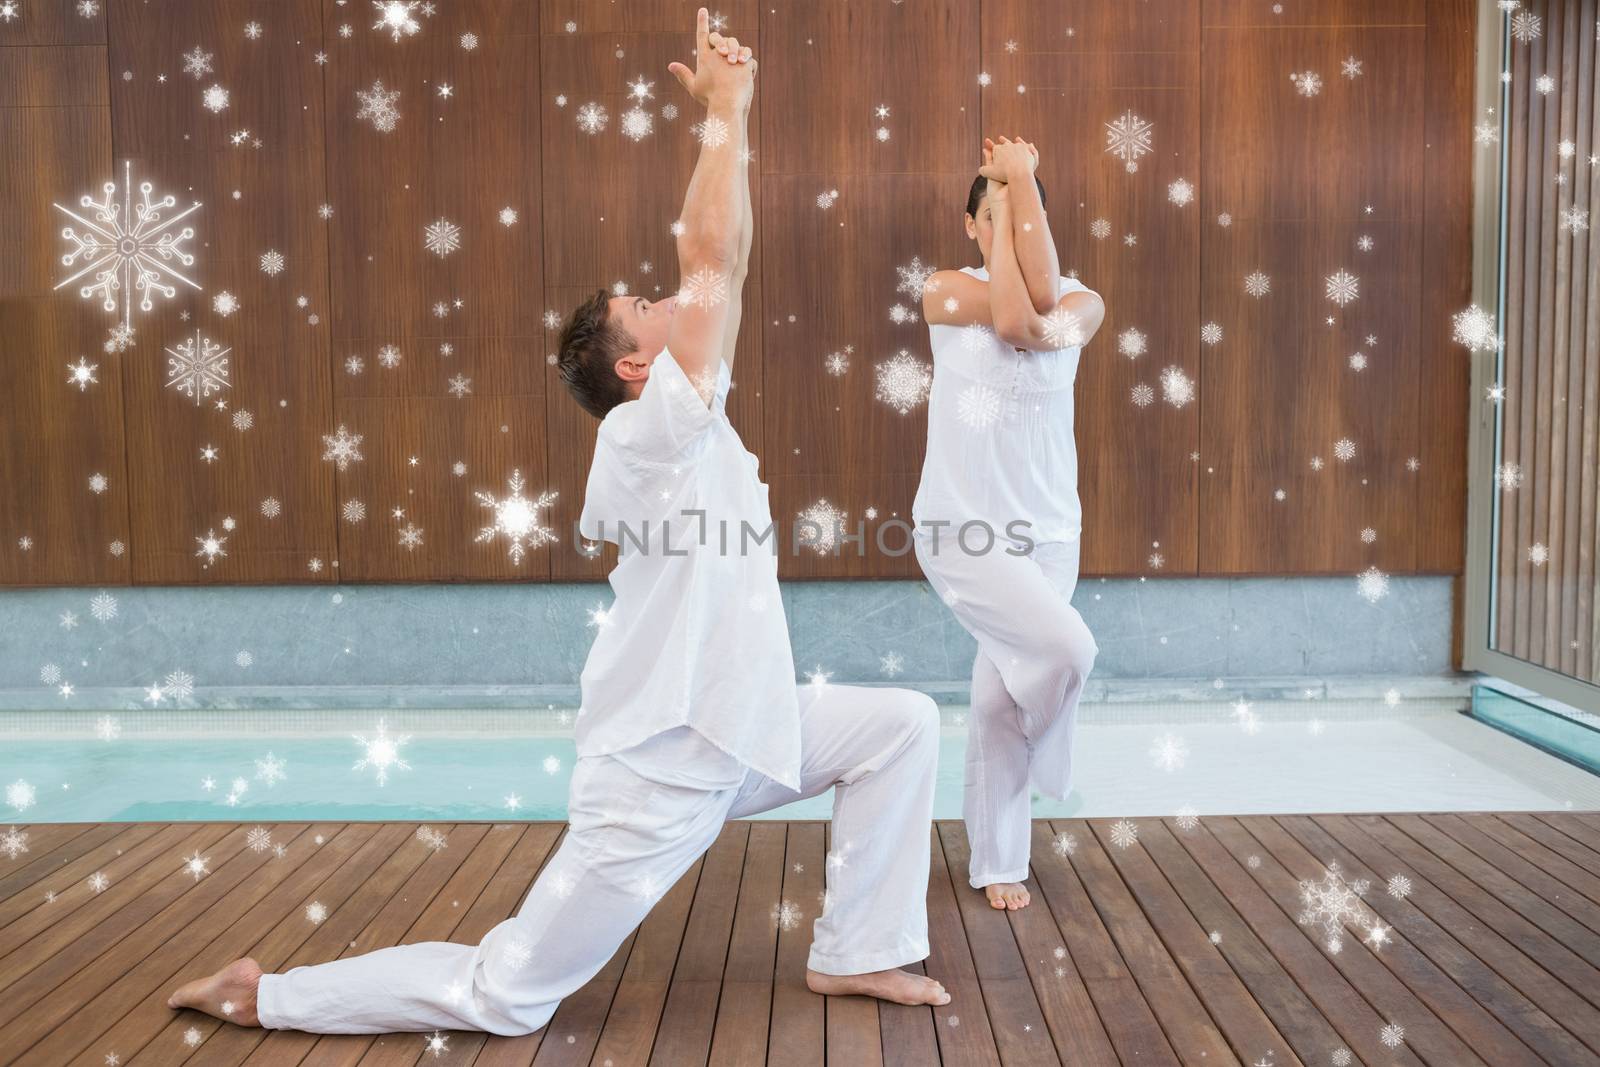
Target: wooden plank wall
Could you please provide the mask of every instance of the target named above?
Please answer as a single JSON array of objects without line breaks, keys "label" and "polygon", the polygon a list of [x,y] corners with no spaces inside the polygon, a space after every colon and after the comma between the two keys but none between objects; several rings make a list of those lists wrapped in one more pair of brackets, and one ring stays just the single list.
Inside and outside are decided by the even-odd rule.
[{"label": "wooden plank wall", "polygon": [[[1511,40],[1510,108],[1504,136],[1509,160],[1506,218],[1504,369],[1498,488],[1498,590],[1492,643],[1501,651],[1588,682],[1600,679],[1600,619],[1595,610],[1600,433],[1600,270],[1593,241],[1594,214],[1600,206],[1600,74],[1597,69],[1600,4],[1593,0],[1534,0],[1520,9],[1535,20]],[[1551,78],[1548,93],[1538,82]]]},{"label": "wooden plank wall", "polygon": [[[663,298],[677,286],[671,231],[697,151],[695,107],[664,68],[690,56],[694,0],[449,0],[395,39],[365,3],[105,0],[22,0],[0,28],[0,376],[0,583],[13,586],[602,578],[610,562],[572,543],[595,426],[562,392],[551,361],[563,316],[597,287]],[[784,577],[918,577],[911,554],[878,552],[872,532],[909,514],[925,448],[925,406],[902,414],[875,398],[875,367],[902,351],[928,361],[927,329],[901,271],[980,263],[960,226],[982,136],[1006,133],[1036,140],[1060,262],[1107,298],[1108,321],[1082,360],[1076,404],[1087,575],[1460,573],[1463,553],[1467,365],[1448,339],[1448,317],[1468,302],[1473,0],[1155,0],[1050,6],[1019,0],[730,0],[714,9],[763,59],[750,132],[757,227],[730,416],[760,461],[780,525],[824,501],[869,532],[865,553],[783,555]],[[103,352],[111,317],[66,286],[59,210],[123,175],[123,166],[196,212],[192,288],[134,315],[135,345]],[[555,493],[544,514],[560,540],[514,559],[504,536],[474,540],[516,475],[529,498]],[[201,337],[229,347],[229,384],[199,404],[169,386],[168,349]],[[1151,150],[1132,173],[1106,147],[1106,124],[1129,112],[1152,124]],[[391,130],[359,114],[377,81],[398,96]],[[340,427],[362,439],[345,467],[323,456]],[[442,256],[424,247],[424,227],[443,221],[460,237]],[[1356,300],[1331,302],[1326,280],[1340,270],[1358,279]],[[67,381],[79,357],[97,366],[93,385]],[[193,49],[211,54],[203,77],[184,71]],[[597,133],[578,121],[589,104],[607,111]],[[1259,270],[1271,292],[1249,296],[1243,280]],[[1131,358],[1118,342],[1132,330],[1145,342]],[[226,107],[205,106],[211,85],[227,90]]]}]

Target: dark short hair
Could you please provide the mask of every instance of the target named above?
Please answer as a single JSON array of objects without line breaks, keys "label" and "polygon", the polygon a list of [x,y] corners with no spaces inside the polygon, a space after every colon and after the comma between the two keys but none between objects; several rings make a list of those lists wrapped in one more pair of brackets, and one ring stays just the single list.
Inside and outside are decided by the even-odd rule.
[{"label": "dark short hair", "polygon": [[632,354],[638,347],[636,339],[610,316],[610,294],[602,287],[575,310],[564,327],[559,340],[557,365],[562,381],[582,408],[602,420],[610,410],[629,399],[625,381],[615,373],[615,364],[620,358]]},{"label": "dark short hair", "polygon": [[[976,214],[980,207],[981,201],[986,193],[988,179],[980,173],[975,180],[969,192],[966,205],[966,214],[971,215],[976,219]],[[1035,174],[1035,183],[1038,188],[1042,207],[1046,204],[1046,197],[1043,185]]]}]

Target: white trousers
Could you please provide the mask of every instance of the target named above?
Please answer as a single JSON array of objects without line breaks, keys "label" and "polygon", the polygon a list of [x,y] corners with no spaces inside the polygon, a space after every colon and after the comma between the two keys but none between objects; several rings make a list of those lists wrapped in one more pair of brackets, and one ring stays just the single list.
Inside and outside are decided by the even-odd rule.
[{"label": "white trousers", "polygon": [[941,532],[936,548],[920,527],[914,539],[918,559],[929,582],[979,644],[972,672],[963,812],[971,853],[968,882],[974,887],[1024,880],[1028,875],[1031,831],[1030,782],[1045,794],[1063,800],[1070,789],[1077,706],[1099,649],[1081,614],[1069,603],[1078,578],[1080,541],[1038,543],[1026,557],[1008,554],[1002,540],[988,553],[973,555],[964,552],[949,529]]},{"label": "white trousers", "polygon": [[650,782],[610,756],[582,757],[575,766],[570,790],[568,831],[514,917],[497,924],[478,945],[438,942],[409,944],[261,977],[257,1010],[262,1027],[324,1033],[373,1033],[462,1029],[520,1036],[545,1026],[561,1001],[593,978],[654,905],[713,843],[727,819],[746,816],[836,788],[823,910],[814,925],[809,967],[831,974],[869,973],[923,959],[929,954],[925,907],[938,736],[938,708],[927,695],[904,689],[799,685],[802,737],[802,788],[798,793],[748,769],[738,787],[710,791]]}]

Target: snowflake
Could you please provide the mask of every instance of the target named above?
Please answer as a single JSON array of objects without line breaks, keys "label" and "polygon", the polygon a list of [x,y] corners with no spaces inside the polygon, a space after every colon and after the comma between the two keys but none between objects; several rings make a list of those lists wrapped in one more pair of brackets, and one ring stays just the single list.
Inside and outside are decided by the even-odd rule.
[{"label": "snowflake", "polygon": [[128,322],[119,322],[112,326],[108,332],[108,338],[103,347],[107,353],[122,352],[133,346],[135,330]]},{"label": "snowflake", "polygon": [[932,369],[928,364],[915,358],[907,350],[903,349],[893,357],[875,366],[876,380],[875,397],[904,415],[925,401],[932,383]]},{"label": "snowflake", "polygon": [[581,131],[593,135],[603,130],[609,121],[609,115],[607,109],[602,105],[590,101],[581,107],[575,112],[575,119]]},{"label": "snowflake", "polygon": [[460,230],[458,226],[446,219],[441,218],[425,227],[425,248],[443,258],[460,247]]},{"label": "snowflake", "polygon": [[1380,1030],[1379,1037],[1383,1044],[1390,1048],[1397,1048],[1404,1042],[1404,1029],[1401,1024],[1390,1022]]},{"label": "snowflake", "polygon": [[1352,55],[1343,62],[1341,69],[1344,76],[1352,80],[1361,75],[1363,62]]},{"label": "snowflake", "polygon": [[799,906],[784,898],[772,910],[773,921],[779,929],[787,931],[797,928],[804,915]]},{"label": "snowflake", "polygon": [[435,1030],[425,1039],[425,1050],[436,1057],[449,1050],[448,1037],[439,1031]]},{"label": "snowflake", "polygon": [[1186,805],[1178,810],[1175,817],[1176,823],[1181,830],[1191,831],[1197,828],[1199,824],[1198,812],[1192,807]]},{"label": "snowflake", "polygon": [[320,924],[327,916],[327,907],[319,901],[314,901],[307,905],[305,912],[307,919],[315,924]]},{"label": "snowflake", "polygon": [[1140,408],[1149,406],[1155,400],[1155,390],[1145,383],[1137,383],[1130,388],[1130,401]]},{"label": "snowflake", "polygon": [[1165,732],[1157,737],[1152,743],[1149,752],[1152,762],[1160,769],[1170,772],[1183,767],[1189,755],[1188,745],[1183,738],[1170,732]]},{"label": "snowflake", "polygon": [[1122,849],[1126,849],[1135,843],[1137,839],[1137,826],[1129,820],[1123,818],[1112,825],[1110,835],[1113,844]]},{"label": "snowflake", "polygon": [[471,392],[470,385],[471,380],[464,375],[458,374],[449,380],[448,391],[458,398],[463,398]]},{"label": "snowflake", "polygon": [[208,865],[209,857],[201,857],[197,849],[191,856],[185,859],[184,867],[193,877],[196,882],[204,875],[209,873]]},{"label": "snowflake", "polygon": [[1044,341],[1054,350],[1077,347],[1083,345],[1084,337],[1081,321],[1074,313],[1057,305],[1044,317],[1041,329]]},{"label": "snowflake", "polygon": [[362,521],[365,517],[366,511],[365,506],[360,500],[349,500],[342,505],[341,514],[347,523],[356,523]]},{"label": "snowflake", "polygon": [[889,677],[897,676],[903,669],[903,659],[898,652],[889,652],[880,658],[880,672]]},{"label": "snowflake", "polygon": [[1136,328],[1130,327],[1118,336],[1118,351],[1129,358],[1134,359],[1144,354],[1147,350],[1148,344],[1146,335]]},{"label": "snowflake", "polygon": [[64,227],[60,235],[74,246],[60,261],[70,269],[81,257],[85,266],[53,287],[59,289],[93,272],[92,284],[80,286],[79,294],[86,299],[99,292],[105,312],[117,312],[119,291],[122,295],[124,336],[114,336],[106,351],[120,351],[132,342],[131,305],[127,300],[135,290],[141,294],[140,311],[152,311],[154,292],[169,300],[176,295],[176,287],[167,282],[169,276],[199,291],[200,286],[176,269],[175,264],[187,267],[194,263],[194,255],[183,250],[183,244],[195,236],[192,226],[170,233],[172,227],[202,206],[198,201],[169,219],[162,219],[165,211],[176,206],[176,198],[170,195],[152,200],[153,184],[147,181],[139,184],[140,202],[132,202],[131,162],[125,161],[125,178],[119,203],[115,181],[102,185],[103,201],[96,201],[86,193],[79,201],[81,207],[92,211],[92,220],[57,203],[52,205],[87,229],[82,234],[71,226]]},{"label": "snowflake", "polygon": [[472,51],[478,47],[479,40],[476,34],[469,32],[462,34],[459,39],[460,46],[463,50]]},{"label": "snowflake", "polygon": [[369,766],[375,767],[377,783],[381,786],[386,784],[389,766],[410,770],[409,765],[400,756],[400,748],[411,738],[407,734],[392,739],[388,736],[385,721],[380,718],[374,737],[370,741],[361,734],[351,735],[363,748],[363,757],[353,765],[353,770],[362,770]]},{"label": "snowflake", "polygon": [[0,850],[10,859],[15,859],[20,855],[29,851],[27,846],[28,832],[20,831],[13,825],[0,836]]},{"label": "snowflake", "polygon": [[181,669],[168,673],[164,681],[164,691],[177,699],[183,699],[192,696],[194,677]]},{"label": "snowflake", "polygon": [[519,468],[514,470],[508,481],[508,494],[503,498],[496,498],[492,493],[477,491],[474,495],[480,505],[492,509],[494,517],[493,522],[480,530],[474,540],[478,543],[492,540],[498,535],[504,535],[509,543],[509,554],[513,564],[521,564],[526,549],[536,548],[557,541],[555,533],[540,520],[540,511],[550,506],[558,494],[548,490],[532,500],[523,495],[523,481]]},{"label": "snowflake", "polygon": [[1052,843],[1052,849],[1059,857],[1068,857],[1075,853],[1077,846],[1076,839],[1069,833],[1063,832],[1058,834]]},{"label": "snowflake", "polygon": [[92,874],[86,881],[90,889],[97,894],[102,892],[109,887],[110,881],[108,877],[103,874],[103,872],[97,871]]},{"label": "snowflake", "polygon": [[908,266],[895,267],[900,279],[896,291],[904,294],[919,301],[927,290],[929,281],[936,271],[934,267],[924,265],[915,255]]},{"label": "snowflake", "polygon": [[1348,1067],[1353,1062],[1351,1052],[1346,1048],[1340,1047],[1331,1054],[1330,1061],[1333,1067]]},{"label": "snowflake", "polygon": [[1584,230],[1589,229],[1589,211],[1572,205],[1561,213],[1561,226],[1575,235]]},{"label": "snowflake", "polygon": [[344,425],[340,424],[335,435],[322,435],[325,450],[322,460],[334,460],[339,470],[346,470],[352,460],[359,461],[364,458],[358,450],[363,435],[350,435]]},{"label": "snowflake", "polygon": [[848,357],[842,352],[829,353],[824,362],[829,375],[838,377],[846,373],[850,365]]},{"label": "snowflake", "polygon": [[263,28],[259,22],[251,21],[245,25],[244,32],[246,37],[251,40],[255,40],[259,39],[263,32]]},{"label": "snowflake", "polygon": [[1342,438],[1334,444],[1334,455],[1342,462],[1347,462],[1354,458],[1356,451],[1355,443],[1347,438]]},{"label": "snowflake", "polygon": [[507,945],[502,954],[506,965],[514,971],[522,970],[532,958],[532,947],[526,942],[518,938],[513,938]]},{"label": "snowflake", "polygon": [[207,535],[195,538],[198,546],[195,555],[205,557],[204,567],[208,568],[218,557],[224,557],[228,554],[222,547],[226,540],[226,536],[219,537],[215,534],[214,529],[208,529]]},{"label": "snowflake", "polygon": [[388,343],[380,348],[378,356],[379,363],[386,368],[392,369],[400,362],[402,357],[400,349],[392,343]]},{"label": "snowflake", "polygon": [[1375,566],[1369,568],[1357,576],[1358,594],[1371,603],[1375,603],[1386,595],[1388,590],[1388,577]]},{"label": "snowflake", "polygon": [[414,833],[415,838],[426,846],[436,851],[447,847],[447,838],[443,833],[428,826],[419,826]]},{"label": "snowflake", "polygon": [[198,79],[213,71],[212,61],[213,53],[205,52],[197,45],[190,52],[183,54],[183,72]]},{"label": "snowflake", "polygon": [[651,113],[639,107],[633,107],[623,114],[619,128],[622,134],[637,142],[653,133],[653,117]]},{"label": "snowflake", "polygon": [[186,339],[175,348],[168,348],[169,378],[165,385],[193,399],[196,405],[213,393],[230,386],[227,355],[232,350],[212,341],[197,330],[193,338]]},{"label": "snowflake", "polygon": [[81,17],[88,18],[92,17],[98,13],[99,9],[99,5],[98,0],[78,0],[76,7],[77,12]]},{"label": "snowflake", "polygon": [[115,597],[101,590],[90,602],[90,610],[93,617],[103,623],[108,621],[117,615],[117,601]]},{"label": "snowflake", "polygon": [[1222,327],[1218,324],[1213,322],[1204,325],[1201,330],[1201,338],[1203,342],[1209,345],[1215,345],[1221,342],[1223,335]]},{"label": "snowflake", "polygon": [[702,267],[685,279],[677,295],[679,304],[694,307],[712,308],[726,302],[728,298],[727,277],[707,267]]},{"label": "snowflake", "polygon": [[999,420],[1001,408],[1001,400],[998,391],[981,384],[974,384],[965,388],[957,397],[958,417],[962,424],[973,430],[984,430]]},{"label": "snowflake", "polygon": [[368,90],[358,90],[356,94],[361,104],[356,116],[357,120],[369,120],[377,131],[386,132],[394,130],[401,115],[395,105],[401,94],[399,90],[386,90],[380,80],[375,80]]},{"label": "snowflake", "polygon": [[1359,280],[1342,269],[1325,279],[1327,298],[1341,306],[1345,305],[1357,299],[1359,292]]},{"label": "snowflake", "polygon": [[121,729],[120,722],[115,717],[107,715],[99,718],[96,724],[96,735],[103,741],[115,740],[120,735]]},{"label": "snowflake", "polygon": [[518,220],[518,212],[513,208],[508,206],[501,209],[499,213],[499,220],[504,226],[509,227],[515,224]]},{"label": "snowflake", "polygon": [[1453,316],[1454,341],[1473,351],[1491,351],[1499,348],[1495,316],[1475,304]]},{"label": "snowflake", "polygon": [[1195,194],[1194,185],[1185,179],[1179,178],[1168,185],[1168,200],[1173,204],[1180,207],[1185,206],[1193,201]]},{"label": "snowflake", "polygon": [[715,115],[708,115],[703,121],[694,125],[691,130],[700,141],[703,146],[712,149],[720,148],[730,140],[730,126],[726,121]]},{"label": "snowflake", "polygon": [[1320,93],[1322,85],[1322,80],[1319,74],[1311,71],[1300,73],[1293,73],[1289,75],[1291,82],[1294,83],[1300,95],[1309,98]]},{"label": "snowflake", "polygon": [[1521,11],[1512,16],[1511,29],[1513,37],[1521,43],[1526,44],[1542,35],[1542,20],[1539,16],[1528,11]]},{"label": "snowflake", "polygon": [[1103,218],[1097,218],[1091,222],[1090,228],[1091,236],[1098,240],[1103,240],[1109,237],[1112,229],[1110,222]]},{"label": "snowflake", "polygon": [[259,261],[260,270],[270,276],[275,276],[283,271],[285,264],[285,257],[279,252],[274,249],[261,254]]},{"label": "snowflake", "polygon": [[1259,298],[1270,292],[1270,280],[1264,272],[1256,271],[1247,276],[1244,283],[1245,289],[1248,295]]},{"label": "snowflake", "polygon": [[79,362],[75,364],[68,364],[70,374],[67,384],[76,385],[80,388],[80,392],[85,392],[89,384],[99,384],[94,372],[98,369],[98,364],[88,364],[86,359],[80,356]]},{"label": "snowflake", "polygon": [[1368,235],[1362,235],[1357,241],[1357,246],[1360,251],[1365,252],[1369,252],[1376,246],[1373,238]]},{"label": "snowflake", "polygon": [[1107,134],[1107,151],[1125,162],[1128,174],[1138,170],[1138,159],[1152,150],[1153,125],[1129,111],[1117,120],[1105,123]]},{"label": "snowflake", "polygon": [[238,299],[228,291],[222,291],[213,298],[213,309],[220,317],[226,317],[238,310],[240,305]]},{"label": "snowflake", "polygon": [[269,751],[268,755],[254,760],[254,764],[257,778],[266,782],[269,787],[286,777],[284,770],[284,761],[276,757]]},{"label": "snowflake", "polygon": [[268,497],[263,500],[260,505],[260,512],[264,518],[274,518],[281,514],[281,504],[275,497]]},{"label": "snowflake", "polygon": [[1474,135],[1475,143],[1480,146],[1487,146],[1497,144],[1501,138],[1498,126],[1493,123],[1485,121],[1474,128]]},{"label": "snowflake", "polygon": [[402,547],[406,547],[408,551],[412,551],[423,543],[423,529],[408,522],[406,526],[399,531],[397,543]]},{"label": "snowflake", "polygon": [[1161,381],[1164,400],[1175,407],[1182,407],[1192,401],[1194,394],[1194,383],[1180,367],[1174,366],[1165,369],[1162,373]]},{"label": "snowflake", "polygon": [[837,509],[825,499],[821,499],[797,515],[802,526],[798,542],[812,547],[820,555],[832,550],[837,546],[847,514]]},{"label": "snowflake", "polygon": [[219,84],[214,84],[204,90],[202,96],[202,102],[203,106],[214,113],[219,113],[228,107],[230,102],[230,94],[228,90]]},{"label": "snowflake", "polygon": [[378,22],[371,28],[380,30],[387,29],[392,31],[392,39],[396,42],[400,41],[403,35],[414,35],[420,31],[421,26],[412,16],[412,12],[422,6],[421,0],[371,0],[378,13]]},{"label": "snowflake", "polygon": [[1314,881],[1304,880],[1299,883],[1303,908],[1298,920],[1301,925],[1312,925],[1321,929],[1328,952],[1337,954],[1342,949],[1345,925],[1353,925],[1366,930],[1370,926],[1369,913],[1360,899],[1371,884],[1364,878],[1348,884],[1340,876],[1338,862],[1328,865],[1323,878]]}]

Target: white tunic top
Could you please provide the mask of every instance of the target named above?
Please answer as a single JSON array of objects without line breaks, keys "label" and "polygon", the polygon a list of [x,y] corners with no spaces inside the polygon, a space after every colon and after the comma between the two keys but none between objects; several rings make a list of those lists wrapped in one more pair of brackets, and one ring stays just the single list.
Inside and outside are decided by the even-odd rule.
[{"label": "white tunic top", "polygon": [[[800,751],[799,709],[791,647],[777,576],[778,534],[772,527],[767,487],[758,477],[758,458],[746,449],[724,412],[731,371],[720,361],[709,407],[668,349],[657,355],[640,397],[614,407],[601,422],[578,530],[583,537],[619,544],[619,562],[608,577],[616,598],[597,633],[581,675],[582,706],[574,729],[579,756],[615,754],[671,728],[687,725],[736,761],[793,789],[799,789]],[[725,768],[706,768],[706,778],[723,778]]]},{"label": "white tunic top", "polygon": [[[986,521],[998,540],[1008,538],[1008,525],[1019,520],[1030,524],[1019,532],[1036,543],[1076,540],[1081,534],[1081,507],[1077,491],[1077,458],[1074,429],[1074,383],[1082,346],[1047,352],[1019,351],[986,327],[936,324],[929,327],[934,366],[928,421],[928,446],[912,513],[919,533],[934,532],[923,524],[944,519],[952,525],[938,529],[940,552],[948,551],[964,521]],[[1075,291],[1093,292],[1075,279],[1062,277],[1058,296]],[[976,528],[966,535],[970,551],[981,551],[988,538]],[[962,272],[988,282],[988,268],[961,267]]]}]

